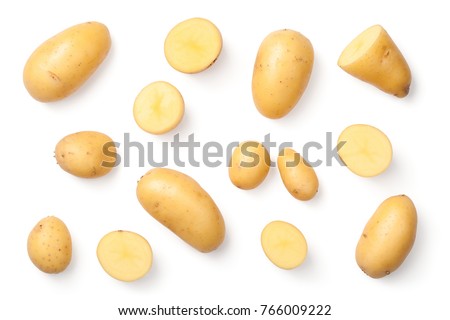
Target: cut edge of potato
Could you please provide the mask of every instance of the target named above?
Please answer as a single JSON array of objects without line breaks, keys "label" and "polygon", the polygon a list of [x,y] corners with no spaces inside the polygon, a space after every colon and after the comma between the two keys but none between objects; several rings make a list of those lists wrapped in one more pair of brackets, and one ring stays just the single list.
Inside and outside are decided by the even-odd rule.
[{"label": "cut edge of potato", "polygon": [[364,31],[351,41],[343,51],[340,56],[338,60],[338,64],[340,67],[344,67],[356,61],[362,57],[372,46],[377,40],[379,36],[384,29],[379,25],[375,25],[370,27]]},{"label": "cut edge of potato", "polygon": [[106,234],[99,242],[97,249],[97,256],[101,266],[107,274],[116,279],[121,281],[130,282],[135,281],[145,276],[151,270],[153,259],[153,254],[151,246],[145,238],[138,234],[130,231],[118,230]]},{"label": "cut edge of potato", "polygon": [[338,155],[350,171],[361,177],[373,177],[379,175],[387,170],[392,161],[393,153],[392,145],[386,134],[379,129],[370,125],[364,124],[355,124],[349,126],[343,130],[338,139],[338,144],[345,143],[338,151]]},{"label": "cut edge of potato", "polygon": [[267,257],[273,264],[282,269],[289,270],[293,269],[301,265],[305,261],[308,249],[306,240],[302,232],[296,227],[288,222],[280,221],[273,221],[266,225],[261,234],[261,244],[264,252]]},{"label": "cut edge of potato", "polygon": [[175,70],[189,74],[198,73],[207,69],[216,61],[221,52],[223,43],[222,36],[217,26],[207,19],[201,18],[190,18],[179,23],[169,31],[164,43],[164,53],[168,62]]}]

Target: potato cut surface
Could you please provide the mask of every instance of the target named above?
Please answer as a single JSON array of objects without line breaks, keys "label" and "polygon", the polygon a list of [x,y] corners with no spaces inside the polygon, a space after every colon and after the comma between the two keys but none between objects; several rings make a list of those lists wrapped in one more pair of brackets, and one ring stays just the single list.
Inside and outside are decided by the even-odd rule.
[{"label": "potato cut surface", "polygon": [[306,258],[307,250],[307,242],[300,230],[291,224],[283,221],[273,221],[264,228],[261,235],[261,243],[264,251],[269,260],[277,266],[283,269],[292,269],[301,265]]},{"label": "potato cut surface", "polygon": [[153,255],[151,247],[145,238],[133,232],[120,230],[111,232],[104,236],[100,241],[97,248],[97,256],[99,261],[105,272],[115,279],[128,282],[134,281],[141,278],[146,275],[151,268],[153,259]]},{"label": "potato cut surface", "polygon": [[193,18],[184,21],[175,26],[168,34],[165,41],[164,48],[165,56],[169,64],[175,69],[184,73],[197,73],[206,69],[214,63],[220,54],[222,47],[222,37],[220,32],[216,26],[208,20],[201,18]]},{"label": "potato cut surface", "polygon": [[391,162],[393,153],[391,144],[387,136],[381,131],[373,126],[360,124],[347,127],[341,134],[338,139],[338,143],[345,143],[338,151],[338,154],[349,170],[358,175],[364,177],[372,177],[380,174],[388,168]]},{"label": "potato cut surface", "polygon": [[172,85],[166,82],[159,81],[150,84],[143,89],[138,95],[135,101],[133,111],[135,120],[139,127],[145,131],[154,134],[162,134],[168,132],[176,127],[182,120],[184,113],[184,101],[182,96],[178,90]]},{"label": "potato cut surface", "polygon": [[350,64],[359,59],[371,48],[378,38],[382,30],[382,26],[376,25],[359,34],[344,50],[338,60],[338,65],[343,66]]}]

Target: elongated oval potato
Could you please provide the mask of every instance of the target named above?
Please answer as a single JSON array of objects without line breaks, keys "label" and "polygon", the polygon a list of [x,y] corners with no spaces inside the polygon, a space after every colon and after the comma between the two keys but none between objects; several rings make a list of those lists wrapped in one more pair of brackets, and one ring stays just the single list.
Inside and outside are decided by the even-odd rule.
[{"label": "elongated oval potato", "polygon": [[184,113],[184,101],[182,96],[176,87],[167,82],[161,81],[157,81],[146,86],[138,95],[135,100],[133,111],[134,118],[139,127],[145,131],[154,134],[161,134],[166,133],[175,128],[182,120]]},{"label": "elongated oval potato", "polygon": [[371,177],[376,176],[384,172],[389,166],[392,160],[393,151],[391,143],[389,139],[382,131],[375,127],[364,124],[357,124],[346,127],[338,138],[338,145],[342,146],[338,150],[339,156],[349,170],[358,175],[364,177]]},{"label": "elongated oval potato", "polygon": [[59,166],[65,171],[78,177],[87,178],[95,178],[103,176],[109,173],[116,164],[117,156],[116,148],[112,139],[108,136],[102,133],[94,131],[83,131],[71,134],[66,136],[58,142],[55,148],[55,157]]},{"label": "elongated oval potato", "polygon": [[308,249],[306,240],[301,231],[291,224],[283,221],[273,221],[264,228],[261,234],[261,244],[264,252],[271,262],[280,268],[288,270],[293,269],[301,265],[304,261],[306,257]]},{"label": "elongated oval potato", "polygon": [[153,254],[151,246],[145,238],[138,234],[130,231],[118,230],[106,234],[99,242],[97,249],[97,256],[100,263],[105,272],[115,279],[127,282],[135,281],[145,276],[150,271],[153,260]]},{"label": "elongated oval potato", "polygon": [[246,141],[240,143],[238,147],[236,147],[232,154],[231,163],[229,167],[229,177],[232,183],[237,187],[245,190],[254,189],[264,181],[270,169],[270,156],[267,150],[262,143],[254,141]]},{"label": "elongated oval potato", "polygon": [[165,56],[169,64],[176,70],[185,73],[191,74],[200,72],[208,68],[215,63],[222,49],[222,37],[218,28],[209,20],[202,18],[192,18],[181,22],[174,27],[168,34],[165,40],[164,47]]},{"label": "elongated oval potato", "polygon": [[259,112],[266,117],[274,119],[283,117],[291,111],[298,102],[303,94],[309,81],[313,66],[314,58],[314,51],[311,42],[304,36],[300,33],[296,31],[284,29],[270,33],[263,41],[260,46],[255,61],[252,82],[252,90],[254,103]]},{"label": "elongated oval potato", "polygon": [[98,22],[88,22],[73,26],[57,34],[40,45],[31,55],[26,63],[23,73],[23,78],[24,84],[30,95],[35,99],[42,102],[50,102],[59,100],[68,96],[77,90],[95,71],[103,61],[109,52],[111,44],[111,40],[109,32],[106,26]]},{"label": "elongated oval potato", "polygon": [[156,168],[147,172],[139,181],[137,187],[137,196],[139,201],[145,210],[154,218],[173,232],[187,243],[196,249],[202,252],[209,252],[214,250],[223,242],[225,235],[225,225],[221,212],[209,194],[191,177],[178,171],[166,168]]},{"label": "elongated oval potato", "polygon": [[356,248],[356,260],[358,265],[364,273],[373,278],[381,278],[395,271],[404,261],[412,248],[415,241],[417,225],[417,213],[414,204],[410,198],[405,195],[398,195],[389,198],[382,202],[368,222],[365,227]]},{"label": "elongated oval potato", "polygon": [[318,191],[319,183],[315,170],[311,166],[301,155],[291,148],[284,148],[278,157],[277,162],[278,169],[284,185],[291,195],[296,199],[305,201],[313,198]]},{"label": "elongated oval potato", "polygon": [[383,27],[379,25],[374,25],[357,36],[343,51],[338,61],[338,65],[345,71],[351,75],[363,81],[371,84],[385,92],[401,98],[408,95],[412,77],[410,69],[404,57],[392,39]]},{"label": "elongated oval potato", "polygon": [[71,262],[72,254],[72,242],[70,233],[67,227],[62,220],[54,216],[51,216],[44,218],[37,223],[28,236],[27,249],[29,257],[34,265],[40,270],[46,273],[59,273],[65,270]]}]

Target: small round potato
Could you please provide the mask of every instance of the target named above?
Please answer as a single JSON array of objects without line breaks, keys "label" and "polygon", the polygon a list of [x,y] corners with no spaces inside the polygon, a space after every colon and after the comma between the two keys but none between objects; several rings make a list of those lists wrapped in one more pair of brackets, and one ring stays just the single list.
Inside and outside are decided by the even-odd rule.
[{"label": "small round potato", "polygon": [[264,181],[270,169],[270,156],[266,148],[260,142],[252,141],[246,141],[240,143],[233,152],[230,166],[229,167],[229,176],[232,183],[237,187],[245,190],[254,189]]},{"label": "small round potato", "polygon": [[264,228],[261,235],[261,244],[264,252],[270,261],[277,266],[283,269],[293,269],[301,265],[305,260],[307,253],[307,242],[300,230],[291,224],[283,221],[273,221]]},{"label": "small round potato", "polygon": [[29,235],[27,243],[27,249],[29,257],[35,266],[40,270],[46,273],[59,273],[65,270],[71,262],[72,254],[72,244],[70,232],[62,220],[53,216],[49,216],[39,221],[32,230]]},{"label": "small round potato", "polygon": [[165,56],[169,64],[175,69],[181,72],[190,74],[200,72],[210,67],[217,59],[222,49],[222,37],[218,28],[211,21],[201,18],[193,18],[184,21],[176,25],[167,35],[164,45],[164,50]]},{"label": "small round potato", "polygon": [[131,282],[139,279],[145,276],[151,269],[153,258],[152,248],[145,238],[136,233],[129,231],[118,230],[109,233],[102,238],[99,243],[97,249],[97,256],[100,263],[105,272],[115,279],[127,282]]},{"label": "small round potato", "polygon": [[338,145],[342,144],[338,151],[340,157],[351,172],[363,177],[372,177],[380,174],[388,168],[391,162],[393,153],[390,141],[384,133],[378,129],[372,126],[364,124],[356,124],[348,127],[342,132],[338,139]]},{"label": "small round potato", "polygon": [[48,102],[60,100],[68,96],[73,93],[86,82],[86,81],[97,69],[107,56],[111,46],[111,40],[109,30],[104,24],[97,22],[88,22],[73,26],[63,31],[41,44],[32,54],[29,58],[24,68],[23,77],[24,84],[30,95],[37,100],[43,102]]},{"label": "small round potato", "polygon": [[176,127],[182,119],[184,114],[184,101],[182,96],[178,90],[172,85],[164,81],[152,82],[140,92],[135,101],[133,110],[134,118],[139,127],[145,131],[154,134],[162,134],[168,132]]},{"label": "small round potato", "polygon": [[115,165],[117,154],[115,145],[112,139],[103,133],[92,131],[84,131],[68,135],[58,142],[55,149],[55,157],[59,166],[65,171],[78,177],[87,178],[95,178],[103,176],[110,172]]},{"label": "small round potato", "polygon": [[284,185],[291,195],[296,199],[304,201],[312,199],[318,191],[319,183],[317,176],[314,169],[301,155],[291,148],[284,148],[278,157],[277,162],[278,169]]}]

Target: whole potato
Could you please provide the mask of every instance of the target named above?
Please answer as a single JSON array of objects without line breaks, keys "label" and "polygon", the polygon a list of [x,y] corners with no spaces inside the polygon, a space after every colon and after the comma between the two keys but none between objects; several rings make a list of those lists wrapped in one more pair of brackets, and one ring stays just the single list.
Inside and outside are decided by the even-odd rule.
[{"label": "whole potato", "polygon": [[314,169],[301,155],[291,148],[284,148],[280,153],[277,160],[277,164],[282,181],[286,188],[293,197],[299,200],[303,200],[304,201],[312,199],[318,191],[319,183],[317,176]]},{"label": "whole potato", "polygon": [[368,222],[365,227],[356,248],[356,260],[358,265],[364,273],[373,278],[380,278],[390,274],[398,268],[406,258],[412,248],[415,241],[417,225],[417,213],[414,204],[410,198],[405,195],[397,195],[389,198],[382,202]]},{"label": "whole potato", "polygon": [[260,113],[266,117],[274,119],[283,117],[291,111],[298,102],[305,90],[309,81],[313,66],[314,58],[314,51],[310,41],[300,33],[296,31],[284,29],[270,33],[262,42],[258,51],[254,67],[252,82],[252,90],[254,102]]},{"label": "whole potato", "polygon": [[95,178],[103,176],[110,172],[116,163],[117,155],[116,148],[112,139],[108,136],[102,133],[93,131],[83,131],[68,135],[58,142],[55,149],[55,157],[59,166],[65,171],[73,175],[84,178]]},{"label": "whole potato", "polygon": [[223,242],[225,234],[225,226],[223,218],[219,209],[208,193],[192,178],[182,173],[175,170],[164,168],[156,168],[147,172],[139,181],[137,187],[137,196],[139,201],[145,210],[158,221],[169,229],[191,246],[202,252],[209,252],[214,250]]},{"label": "whole potato", "polygon": [[72,244],[70,232],[62,220],[53,216],[49,216],[39,221],[29,234],[27,246],[28,255],[35,266],[40,270],[46,273],[59,273],[65,270],[70,263],[72,255]]},{"label": "whole potato", "polygon": [[383,27],[379,25],[374,25],[357,36],[344,50],[338,60],[338,65],[345,71],[351,75],[363,81],[371,84],[385,92],[401,98],[408,95],[412,77],[410,69],[404,57],[399,49],[392,39]]},{"label": "whole potato", "polygon": [[103,61],[109,52],[111,44],[111,40],[109,32],[105,25],[97,22],[88,22],[73,26],[57,34],[40,45],[31,55],[26,63],[23,73],[23,78],[24,84],[30,95],[35,99],[42,102],[49,102],[59,100],[68,96],[74,92],[90,77]]},{"label": "whole potato", "polygon": [[270,156],[266,148],[260,142],[252,141],[246,141],[239,144],[239,145],[233,152],[229,169],[229,177],[232,183],[237,187],[245,190],[254,189],[264,181],[270,169]]}]

